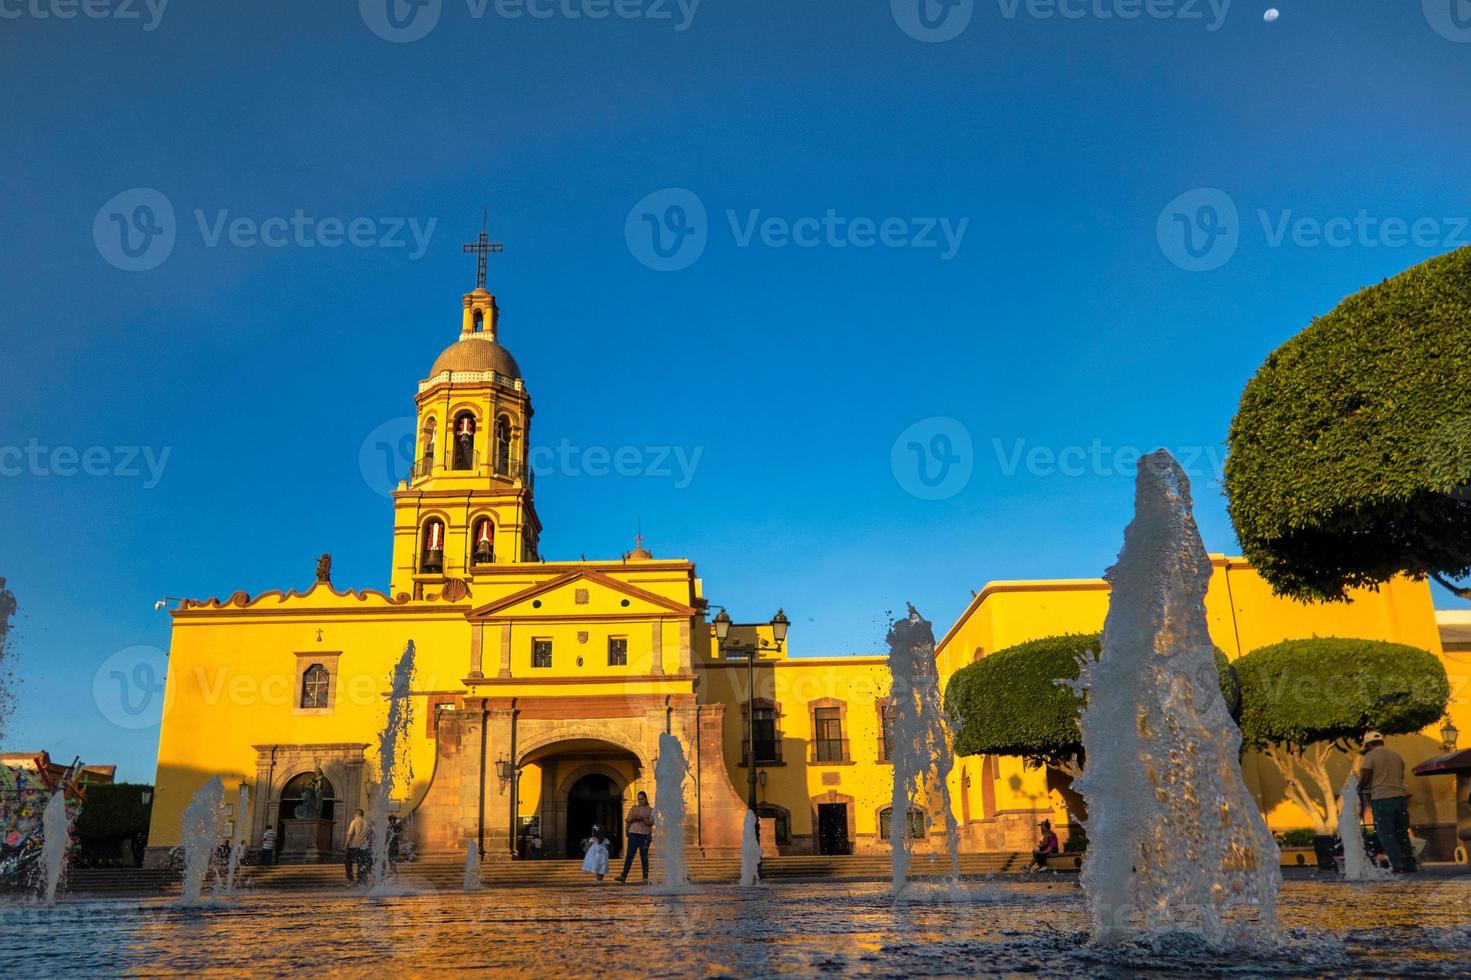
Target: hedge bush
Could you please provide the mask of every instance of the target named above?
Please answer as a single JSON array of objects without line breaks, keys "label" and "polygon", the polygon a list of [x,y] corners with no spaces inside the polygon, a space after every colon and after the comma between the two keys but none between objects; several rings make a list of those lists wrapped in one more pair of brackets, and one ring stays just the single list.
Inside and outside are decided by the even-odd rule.
[{"label": "hedge bush", "polygon": [[[946,687],[946,710],[961,723],[953,746],[957,755],[991,754],[1020,756],[1030,764],[1060,764],[1082,752],[1082,738],[1078,723],[1079,705],[1072,690],[1055,682],[1060,679],[1075,680],[1079,674],[1078,657],[1086,651],[1096,655],[1101,649],[1101,633],[1053,635],[1002,649],[956,671]],[[1240,688],[1234,671],[1222,652],[1216,649],[1215,656],[1223,695],[1234,718],[1240,705]]]},{"label": "hedge bush", "polygon": [[1253,651],[1235,662],[1242,689],[1241,727],[1245,744],[1256,747],[1276,743],[1297,747],[1327,740],[1356,743],[1367,730],[1377,730],[1387,735],[1413,733],[1441,719],[1451,692],[1445,670],[1436,655],[1416,647],[1375,640],[1331,637],[1285,641]]},{"label": "hedge bush", "polygon": [[1469,246],[1431,260],[1351,296],[1272,353],[1246,387],[1230,429],[1225,481],[1229,512],[1245,555],[1277,592],[1310,599],[1343,600],[1349,588],[1383,583],[1397,574],[1463,576],[1471,571],[1471,250]]},{"label": "hedge bush", "polygon": [[153,788],[143,784],[117,783],[87,786],[85,799],[75,825],[76,836],[82,841],[123,839],[147,833],[152,807],[142,803],[142,793]]}]

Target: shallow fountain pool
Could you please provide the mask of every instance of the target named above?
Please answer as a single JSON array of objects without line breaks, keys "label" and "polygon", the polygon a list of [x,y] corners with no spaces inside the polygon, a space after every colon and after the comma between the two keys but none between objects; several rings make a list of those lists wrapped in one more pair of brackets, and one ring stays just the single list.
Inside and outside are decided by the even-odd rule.
[{"label": "shallow fountain pool", "polygon": [[969,883],[967,896],[943,896],[921,887],[913,900],[896,904],[884,884],[780,884],[751,889],[712,885],[678,898],[631,886],[434,892],[377,900],[346,892],[331,895],[246,892],[227,904],[182,911],[164,899],[63,902],[53,907],[14,902],[0,904],[0,934],[10,937],[5,973],[12,975],[156,975],[180,972],[253,973],[393,972],[477,969],[516,970],[556,976],[602,971],[663,976],[709,976],[838,973],[890,976],[936,976],[1026,972],[1044,976],[1130,976],[1144,969],[1158,976],[1303,976],[1323,974],[1464,975],[1471,946],[1471,878],[1436,878],[1363,884],[1332,881],[1289,881],[1283,888],[1280,912],[1286,935],[1279,950],[1216,955],[1190,945],[1100,950],[1088,945],[1088,912],[1073,875],[1035,882]]}]

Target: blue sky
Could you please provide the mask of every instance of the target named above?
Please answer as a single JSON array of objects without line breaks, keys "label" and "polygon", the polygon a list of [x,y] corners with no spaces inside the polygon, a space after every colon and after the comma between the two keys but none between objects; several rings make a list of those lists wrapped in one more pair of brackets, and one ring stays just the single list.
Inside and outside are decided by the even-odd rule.
[{"label": "blue sky", "polygon": [[[655,554],[695,559],[711,599],[747,621],[787,608],[795,653],[828,655],[879,649],[887,612],[911,600],[942,629],[988,579],[1097,576],[1116,554],[1131,505],[1130,449],[1174,448],[1195,476],[1199,523],[1211,551],[1234,550],[1216,475],[1240,388],[1269,351],[1348,293],[1467,240],[1471,34],[1444,3],[1283,2],[1280,21],[1263,22],[1264,3],[1159,0],[1132,20],[1130,0],[1070,0],[1065,18],[1041,1],[931,5],[928,36],[912,0],[858,3],[835,0],[625,0],[603,20],[596,0],[525,4],[443,0],[386,21],[383,3],[137,3],[115,16],[58,19],[52,0],[0,2],[0,75],[8,88],[0,212],[4,384],[0,386],[0,570],[21,603],[13,636],[21,699],[5,745],[120,764],[124,777],[151,779],[157,725],[118,726],[92,682],[119,651],[168,646],[168,622],[153,600],[309,585],[316,555],[331,551],[338,585],[386,586],[391,516],[376,446],[401,434],[417,382],[456,335],[482,203],[507,251],[490,259],[505,343],[520,361],[535,403],[534,442],[555,452],[537,484],[548,558],[611,557],[630,547],[638,519]],[[593,447],[637,461],[600,477]]]}]

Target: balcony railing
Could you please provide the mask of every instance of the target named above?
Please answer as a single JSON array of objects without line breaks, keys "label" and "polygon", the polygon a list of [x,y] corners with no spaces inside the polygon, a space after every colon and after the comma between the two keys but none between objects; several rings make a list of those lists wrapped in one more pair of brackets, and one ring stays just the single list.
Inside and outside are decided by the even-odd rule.
[{"label": "balcony railing", "polygon": [[848,738],[820,738],[812,741],[812,756],[810,761],[817,763],[841,763],[849,761]]},{"label": "balcony railing", "polygon": [[[771,741],[761,737],[756,740],[756,757],[755,761],[757,765],[782,763],[782,737],[779,731]],[[742,738],[742,760],[741,765],[748,765],[751,759],[750,744],[749,738]]]},{"label": "balcony railing", "polygon": [[519,481],[528,486],[534,486],[535,472],[526,460],[507,454],[494,454],[490,460],[489,472],[482,474],[482,454],[475,450],[468,460],[461,458],[457,450],[451,448],[448,463],[429,457],[422,457],[413,463],[410,470],[410,480],[415,483],[437,473],[476,475],[489,475]]}]

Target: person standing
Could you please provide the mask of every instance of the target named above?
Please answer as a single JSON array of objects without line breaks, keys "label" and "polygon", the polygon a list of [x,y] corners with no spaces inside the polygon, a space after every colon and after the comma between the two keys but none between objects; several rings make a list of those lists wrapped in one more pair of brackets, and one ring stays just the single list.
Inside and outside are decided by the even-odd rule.
[{"label": "person standing", "polygon": [[1400,873],[1414,872],[1417,866],[1409,836],[1408,798],[1404,780],[1405,764],[1401,756],[1384,745],[1384,735],[1372,731],[1365,736],[1362,747],[1364,755],[1360,768],[1360,796],[1368,800],[1373,816],[1376,835],[1394,871]]},{"label": "person standing", "polygon": [[637,803],[630,811],[626,820],[628,845],[623,870],[615,879],[621,883],[626,883],[635,852],[640,856],[643,883],[647,884],[649,879],[649,850],[655,818],[646,793],[641,791],[637,795]]},{"label": "person standing", "polygon": [[274,855],[276,844],[276,833],[273,827],[267,826],[263,834],[261,842],[260,863],[263,867],[271,866],[274,862]]},{"label": "person standing", "polygon": [[354,816],[348,827],[345,842],[346,851],[345,860],[346,879],[350,882],[355,882],[355,869],[359,869],[361,865],[362,848],[366,835],[366,828],[364,811],[360,808],[355,811]]}]

